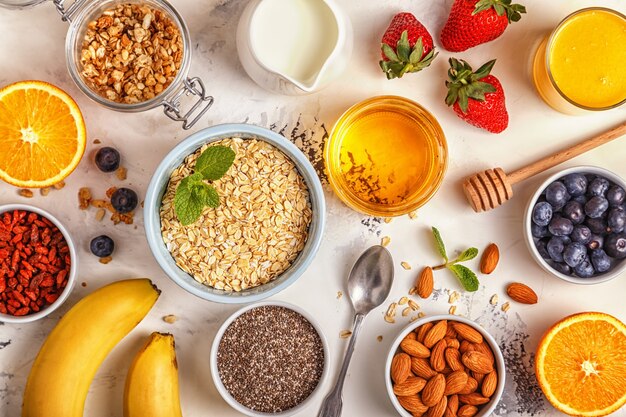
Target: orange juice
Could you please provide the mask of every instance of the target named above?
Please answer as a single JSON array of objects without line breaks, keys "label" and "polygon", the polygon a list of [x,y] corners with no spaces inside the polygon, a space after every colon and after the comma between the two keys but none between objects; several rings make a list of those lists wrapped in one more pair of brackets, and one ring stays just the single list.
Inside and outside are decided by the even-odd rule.
[{"label": "orange juice", "polygon": [[582,110],[603,110],[616,107],[626,102],[626,17],[615,11],[604,8],[590,8],[578,11],[567,17],[538,48],[533,65],[533,78],[539,94],[548,104],[560,111],[567,113],[576,113]]}]

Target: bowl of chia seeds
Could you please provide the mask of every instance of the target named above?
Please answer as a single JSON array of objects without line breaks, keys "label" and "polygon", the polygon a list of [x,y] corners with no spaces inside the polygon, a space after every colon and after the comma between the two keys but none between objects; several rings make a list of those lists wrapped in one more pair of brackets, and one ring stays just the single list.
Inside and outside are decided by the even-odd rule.
[{"label": "bowl of chia seeds", "polygon": [[235,410],[245,415],[253,417],[273,416],[284,417],[295,415],[308,406],[321,388],[329,370],[329,347],[320,327],[308,313],[296,306],[281,302],[262,302],[242,308],[227,319],[217,333],[211,348],[210,363],[213,381],[223,399]]}]

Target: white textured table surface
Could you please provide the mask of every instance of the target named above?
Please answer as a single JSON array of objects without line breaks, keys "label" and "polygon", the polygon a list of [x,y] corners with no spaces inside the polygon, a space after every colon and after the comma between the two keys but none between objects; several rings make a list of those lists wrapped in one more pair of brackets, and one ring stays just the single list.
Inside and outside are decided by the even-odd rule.
[{"label": "white textured table surface", "polygon": [[[457,312],[482,323],[503,345],[508,368],[506,390],[496,414],[503,416],[558,415],[538,390],[532,371],[533,354],[540,336],[549,325],[572,312],[600,310],[626,320],[624,300],[626,276],[593,287],[570,285],[546,274],[530,257],[522,237],[522,216],[527,200],[548,172],[516,187],[514,199],[503,207],[487,214],[474,214],[467,205],[459,187],[463,176],[497,165],[509,170],[624,121],[626,109],[575,117],[562,115],[542,104],[528,79],[528,59],[533,44],[570,12],[591,5],[604,5],[626,13],[624,0],[525,0],[529,13],[498,40],[457,55],[477,66],[491,58],[498,58],[494,71],[505,87],[511,123],[502,135],[492,135],[466,125],[444,105],[444,81],[449,53],[444,51],[425,72],[388,82],[378,69],[380,36],[394,13],[405,9],[416,14],[437,37],[451,0],[411,2],[404,0],[338,0],[352,18],[355,34],[355,48],[350,70],[325,91],[305,97],[278,96],[262,90],[247,77],[237,60],[234,36],[237,20],[246,0],[172,0],[190,26],[194,52],[191,74],[202,77],[217,101],[208,114],[193,130],[224,122],[248,122],[273,128],[303,148],[316,166],[321,168],[320,145],[339,115],[352,104],[378,94],[399,94],[420,102],[438,118],[449,140],[450,166],[442,188],[415,220],[400,217],[389,224],[351,212],[328,191],[328,220],[324,242],[312,266],[297,283],[273,298],[297,304],[316,315],[330,341],[333,380],[346,344],[338,333],[349,326],[352,313],[347,296],[337,300],[337,291],[345,291],[346,274],[359,253],[385,235],[392,237],[390,248],[396,262],[396,278],[389,302],[407,293],[421,265],[438,262],[428,232],[431,225],[439,226],[450,250],[460,250],[471,244],[482,249],[490,242],[498,242],[503,260],[494,274],[481,279],[481,288],[474,294],[462,294]],[[151,174],[163,155],[188,134],[156,110],[138,114],[119,114],[90,102],[70,80],[65,66],[64,45],[67,25],[61,22],[50,1],[33,9],[22,11],[0,10],[0,86],[23,79],[41,79],[58,85],[74,96],[85,116],[90,141],[86,156],[63,190],[26,201],[12,187],[0,183],[0,203],[28,202],[50,210],[68,226],[80,250],[78,284],[66,304],[46,319],[28,325],[0,325],[0,417],[19,416],[23,389],[32,361],[47,334],[69,307],[91,290],[114,280],[140,276],[151,277],[164,292],[151,313],[107,358],[92,385],[85,412],[89,417],[121,416],[124,377],[137,347],[151,331],[167,331],[175,334],[180,368],[182,404],[184,416],[237,416],[219,396],[212,382],[207,357],[217,327],[238,307],[207,303],[181,290],[164,275],[151,256],[143,232],[142,215],[137,215],[134,227],[94,221],[93,213],[77,210],[77,189],[87,185],[100,194],[119,181],[99,173],[91,160],[95,137],[121,150],[128,173],[127,183],[143,196]],[[383,367],[389,344],[405,323],[402,319],[392,326],[382,319],[387,303],[369,316],[357,347],[344,392],[344,416],[396,416],[384,388]],[[563,165],[590,164],[603,166],[626,178],[626,139],[621,139]],[[513,280],[526,282],[538,291],[540,302],[533,306],[513,305],[507,314],[487,302],[492,294],[500,294],[500,303],[507,301],[504,286]],[[437,298],[419,302],[426,314],[446,313],[449,307],[446,289],[461,291],[453,277],[443,273],[436,275]],[[118,245],[113,263],[102,265],[87,251],[90,238],[103,232],[112,236]],[[323,397],[317,396],[314,406],[300,414],[312,417]],[[173,326],[160,319],[168,313],[180,318]],[[400,268],[400,260],[414,265],[410,272]],[[626,416],[624,409],[615,415]]]}]

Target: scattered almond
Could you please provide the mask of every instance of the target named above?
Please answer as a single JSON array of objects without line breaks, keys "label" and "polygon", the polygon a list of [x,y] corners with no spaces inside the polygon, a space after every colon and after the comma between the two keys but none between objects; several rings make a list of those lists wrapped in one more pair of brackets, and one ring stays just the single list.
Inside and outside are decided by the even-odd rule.
[{"label": "scattered almond", "polygon": [[509,284],[507,288],[507,293],[512,300],[525,304],[534,304],[538,302],[538,298],[536,293],[528,286],[522,283],[517,282]]},{"label": "scattered almond", "polygon": [[432,294],[434,286],[433,272],[431,267],[425,267],[420,274],[416,283],[417,290],[417,294],[422,298],[426,299]]},{"label": "scattered almond", "polygon": [[481,273],[486,274],[490,274],[494,271],[497,266],[499,262],[500,256],[498,247],[495,243],[491,243],[483,252],[480,263],[480,269]]}]

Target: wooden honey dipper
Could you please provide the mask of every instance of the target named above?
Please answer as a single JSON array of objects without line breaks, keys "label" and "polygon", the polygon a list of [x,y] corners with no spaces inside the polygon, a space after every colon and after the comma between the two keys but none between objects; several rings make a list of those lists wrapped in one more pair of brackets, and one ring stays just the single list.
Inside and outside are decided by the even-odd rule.
[{"label": "wooden honey dipper", "polygon": [[626,134],[626,121],[620,125],[614,128],[561,151],[525,166],[509,174],[505,173],[502,168],[489,169],[485,171],[477,173],[466,178],[463,183],[463,187],[466,198],[475,212],[487,211],[496,208],[510,199],[513,195],[512,185],[516,184],[546,170]]}]

